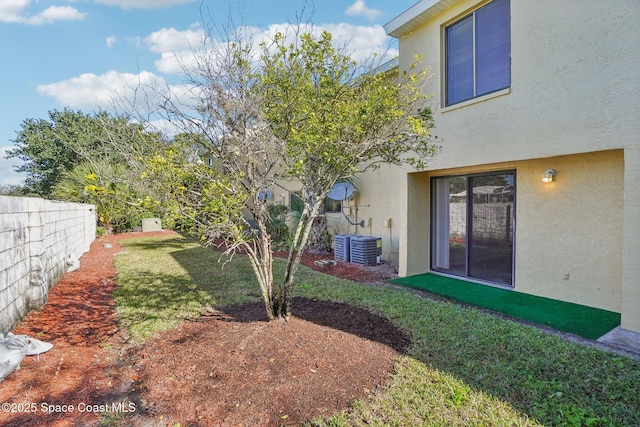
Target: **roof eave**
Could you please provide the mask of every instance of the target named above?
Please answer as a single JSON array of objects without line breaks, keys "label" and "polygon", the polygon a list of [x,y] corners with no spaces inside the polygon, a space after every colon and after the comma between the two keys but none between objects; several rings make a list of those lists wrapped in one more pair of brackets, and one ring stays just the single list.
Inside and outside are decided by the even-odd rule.
[{"label": "roof eave", "polygon": [[399,58],[396,57],[382,64],[374,69],[372,73],[375,74],[389,74],[399,70]]},{"label": "roof eave", "polygon": [[414,29],[443,11],[462,0],[421,0],[399,15],[388,23],[383,26],[387,34],[395,38],[400,38],[409,33]]}]

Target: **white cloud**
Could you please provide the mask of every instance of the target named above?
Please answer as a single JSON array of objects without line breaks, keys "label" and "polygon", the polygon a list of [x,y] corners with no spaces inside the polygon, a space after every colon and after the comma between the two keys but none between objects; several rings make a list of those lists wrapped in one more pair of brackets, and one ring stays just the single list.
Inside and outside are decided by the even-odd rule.
[{"label": "white cloud", "polygon": [[174,28],[166,28],[152,33],[143,40],[149,47],[152,52],[161,53],[196,49],[201,47],[205,36],[204,31],[200,29],[192,29],[181,31]]},{"label": "white cloud", "polygon": [[[82,110],[113,110],[132,113],[136,110],[157,118],[157,107],[163,98],[170,95],[173,100],[182,106],[190,105],[198,95],[185,85],[170,85],[163,77],[148,71],[137,73],[123,73],[113,70],[101,75],[87,73],[62,81],[38,86],[37,90],[41,95],[53,97],[59,105]],[[213,38],[207,39],[207,46],[211,51],[204,51],[204,32],[197,27],[182,31],[172,28],[168,28],[152,33],[139,41],[159,56],[155,63],[159,72],[167,74],[180,74],[194,66],[199,55],[215,53],[222,48],[222,42]],[[371,58],[374,53],[378,55],[376,60],[385,61],[397,55],[397,50],[380,51],[389,42],[384,30],[380,25],[366,26],[358,26],[342,23],[308,27],[302,30],[316,35],[325,29],[333,34],[336,46],[345,47],[354,60],[363,62]],[[261,42],[272,40],[277,31],[283,33],[293,41],[294,27],[289,24],[277,24],[264,29],[256,27],[241,27],[236,30],[242,40],[250,40],[256,50]],[[160,121],[155,124],[169,132],[171,126]],[[107,46],[111,42],[107,38]]]},{"label": "white cloud", "polygon": [[334,37],[337,44],[345,44],[347,52],[355,61],[362,62],[371,59],[372,55],[377,55],[379,60],[386,61],[398,55],[397,49],[387,49],[389,39],[384,29],[381,25],[365,26],[356,26],[344,23],[339,24],[329,24],[325,25],[326,30],[330,32]]},{"label": "white cloud", "polygon": [[70,6],[51,6],[43,11],[27,19],[27,23],[34,25],[41,25],[47,23],[51,23],[62,20],[83,20],[86,14],[80,12],[76,9]]},{"label": "white cloud", "polygon": [[185,125],[164,119],[160,119],[156,120],[152,120],[144,124],[146,130],[153,132],[158,132],[162,134],[166,137],[170,139],[180,133],[184,132],[184,128],[188,129],[188,125]]},{"label": "white cloud", "polygon": [[170,7],[172,6],[190,3],[192,3],[199,0],[95,0],[96,3],[108,5],[118,6],[124,9],[136,8],[143,9],[149,9]]},{"label": "white cloud", "polygon": [[373,21],[379,17],[383,13],[379,10],[370,8],[366,5],[364,0],[356,0],[353,4],[348,7],[345,12],[346,14],[351,16],[356,15],[360,15],[365,17],[371,21]]},{"label": "white cloud", "polygon": [[0,3],[0,21],[5,22],[15,22],[20,19],[20,13],[28,7],[31,0],[6,0]]},{"label": "white cloud", "polygon": [[108,110],[137,103],[139,108],[144,108],[147,103],[158,105],[154,100],[167,86],[165,80],[149,72],[144,71],[137,74],[127,73],[121,73],[113,70],[101,75],[88,73],[59,82],[45,85],[40,85],[36,88],[40,94],[53,97],[59,104],[69,108],[92,110],[103,109]]},{"label": "white cloud", "polygon": [[178,74],[183,73],[185,69],[192,69],[196,62],[195,52],[189,51],[187,52],[163,52],[158,60],[155,61],[155,65],[158,71],[165,74]]},{"label": "white cloud", "polygon": [[0,22],[24,24],[33,25],[37,26],[63,20],[82,20],[87,15],[80,12],[76,9],[70,6],[52,6],[36,14],[30,15],[27,10],[30,6],[31,0],[3,0],[0,3]]},{"label": "white cloud", "polygon": [[[334,24],[310,25],[302,30],[317,36],[323,31],[327,31],[331,33],[334,46],[341,48],[345,47],[345,53],[351,56],[352,59],[358,62],[366,62],[374,54],[389,59],[398,54],[397,50],[386,51],[385,47],[388,43],[389,39],[382,25],[360,26],[344,23]],[[247,30],[246,33],[252,33],[257,43],[264,41],[272,40],[276,32],[280,32],[291,37],[296,33],[294,26],[290,24],[280,24],[271,26],[265,31],[260,33],[254,28]]]},{"label": "white cloud", "polygon": [[[167,74],[180,74],[196,65],[197,57],[204,48],[205,32],[201,29],[178,30],[174,28],[167,28],[153,33],[143,39],[149,50],[160,55],[155,64],[158,71]],[[384,50],[389,40],[383,27],[379,25],[365,26],[357,26],[344,23],[309,26],[301,30],[318,35],[324,30],[328,31],[332,34],[336,46],[345,46],[347,52],[355,61],[363,62],[371,58],[373,54],[377,55],[377,59],[387,60],[398,54],[397,50]],[[235,29],[239,39],[250,42],[257,53],[260,43],[272,41],[277,32],[282,33],[292,41],[297,29],[291,24],[274,24],[265,29],[246,26]],[[207,49],[222,49],[222,41],[210,37],[207,41]]]},{"label": "white cloud", "polygon": [[[328,24],[308,26],[304,31],[317,35],[326,30],[331,33],[334,46],[341,48],[344,47],[346,54],[350,55],[352,59],[358,62],[367,62],[374,54],[387,59],[390,59],[398,54],[397,50],[386,50],[389,39],[382,25],[360,26],[344,23],[338,24]],[[286,24],[281,25],[271,26],[263,36],[265,40],[270,39],[279,31],[292,36],[295,32],[293,26]]]},{"label": "white cloud", "polygon": [[22,173],[17,173],[13,171],[11,176],[5,175],[0,175],[0,185],[8,187],[19,186],[24,184],[26,178],[26,174]]},{"label": "white cloud", "polygon": [[204,30],[198,29],[178,30],[174,28],[165,28],[151,34],[143,39],[143,43],[147,45],[152,52],[160,54],[160,58],[155,63],[157,69],[161,72],[167,74],[179,74],[183,72],[184,68],[192,67],[195,63],[195,56],[198,51],[202,49],[205,38]]},{"label": "white cloud", "polygon": [[105,39],[105,43],[108,48],[110,48],[116,43],[117,39],[115,36],[110,36]]},{"label": "white cloud", "polygon": [[170,85],[163,78],[148,71],[143,71],[137,74],[129,73],[121,73],[113,70],[101,75],[88,73],[66,80],[46,85],[41,85],[36,88],[41,95],[53,97],[57,103],[65,107],[87,111],[97,111],[102,110],[128,114],[134,117],[145,117],[145,121],[149,120],[161,130],[175,134],[174,126],[168,123],[164,123],[159,107],[165,99],[169,99],[177,105],[187,107],[194,103],[195,95],[187,85]]}]

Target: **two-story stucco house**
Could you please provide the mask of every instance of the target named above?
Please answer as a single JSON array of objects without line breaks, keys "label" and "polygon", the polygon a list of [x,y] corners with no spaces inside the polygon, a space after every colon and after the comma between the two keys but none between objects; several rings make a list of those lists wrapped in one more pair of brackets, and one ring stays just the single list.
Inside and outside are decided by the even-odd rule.
[{"label": "two-story stucco house", "polygon": [[436,132],[442,140],[442,149],[426,172],[389,171],[395,178],[382,177],[369,197],[368,185],[360,191],[360,203],[386,207],[371,209],[373,234],[389,235],[379,228],[389,216],[397,225],[396,241],[401,275],[434,271],[512,288],[516,291],[559,299],[622,313],[622,328],[640,332],[640,3],[634,0],[491,0],[422,0],[386,25],[387,32],[399,40],[399,68],[407,67],[417,53],[423,55],[423,63],[432,69]]},{"label": "two-story stucco house", "polygon": [[353,227],[334,214],[334,232],[382,236],[383,258],[398,264],[400,277],[429,271],[536,295],[567,301],[621,313],[622,328],[640,333],[640,2],[633,0],[422,0],[388,23],[384,29],[399,42],[398,68],[406,70],[418,54],[432,75],[431,100],[441,150],[424,172],[389,166],[360,176],[357,196],[347,204],[353,220],[365,220],[365,227]]}]

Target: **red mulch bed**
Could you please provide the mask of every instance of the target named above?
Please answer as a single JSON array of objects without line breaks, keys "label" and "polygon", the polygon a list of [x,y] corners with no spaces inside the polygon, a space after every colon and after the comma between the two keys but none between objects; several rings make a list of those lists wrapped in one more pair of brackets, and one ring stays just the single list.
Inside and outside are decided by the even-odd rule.
[{"label": "red mulch bed", "polygon": [[[247,426],[299,425],[306,420],[349,409],[352,400],[364,398],[383,383],[392,371],[395,359],[406,347],[409,340],[387,320],[362,309],[342,304],[296,298],[291,321],[266,322],[263,304],[255,303],[210,312],[136,346],[128,345],[119,332],[112,294],[115,284],[114,255],[120,251],[119,240],[142,235],[135,233],[101,237],[82,258],[80,270],[66,274],[50,291],[48,302],[43,308],[28,315],[13,333],[31,336],[55,344],[52,349],[38,358],[27,356],[19,369],[0,383],[0,403],[5,403],[0,412],[0,426],[85,426],[98,425],[105,407],[113,411],[106,416],[120,419],[120,425],[150,425]],[[312,263],[318,259],[331,259],[329,254],[306,254],[303,263],[326,273],[363,282],[379,281],[394,276],[390,266],[362,267],[340,262],[335,266],[320,268]]]}]

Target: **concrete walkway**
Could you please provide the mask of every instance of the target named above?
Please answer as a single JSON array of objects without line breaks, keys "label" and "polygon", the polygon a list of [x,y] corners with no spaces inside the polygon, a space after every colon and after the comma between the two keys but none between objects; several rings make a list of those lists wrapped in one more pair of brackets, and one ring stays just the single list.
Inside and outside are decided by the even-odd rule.
[{"label": "concrete walkway", "polygon": [[634,332],[617,327],[598,339],[597,342],[601,343],[616,350],[622,351],[623,353],[627,353],[631,356],[637,359],[640,359],[640,333]]}]

